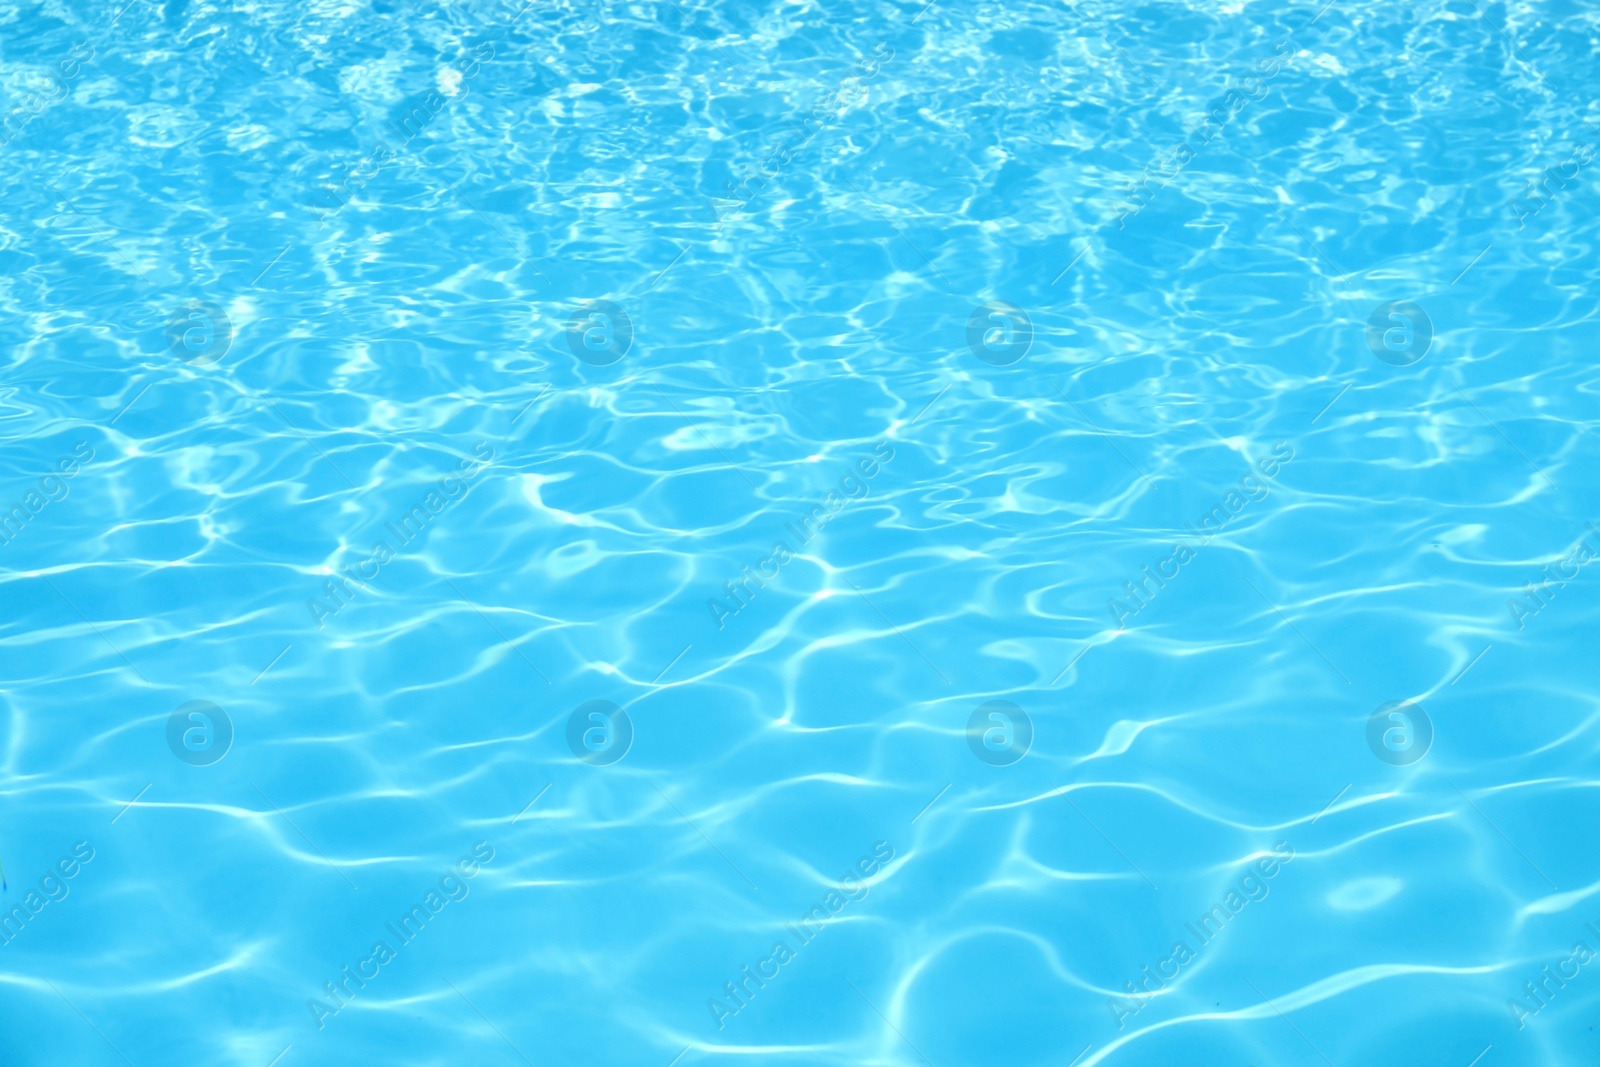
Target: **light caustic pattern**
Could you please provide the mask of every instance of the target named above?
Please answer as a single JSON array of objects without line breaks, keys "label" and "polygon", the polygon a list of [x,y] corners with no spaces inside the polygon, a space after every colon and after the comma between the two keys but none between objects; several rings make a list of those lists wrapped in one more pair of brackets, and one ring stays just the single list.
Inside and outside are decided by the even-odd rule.
[{"label": "light caustic pattern", "polygon": [[318,1064],[1267,1065],[1589,1065],[1600,1061],[1600,843],[1597,838],[1600,336],[1600,15],[1592,6],[1467,0],[1084,3],[276,2],[55,1],[0,10],[0,359],[0,582],[0,1064]]}]

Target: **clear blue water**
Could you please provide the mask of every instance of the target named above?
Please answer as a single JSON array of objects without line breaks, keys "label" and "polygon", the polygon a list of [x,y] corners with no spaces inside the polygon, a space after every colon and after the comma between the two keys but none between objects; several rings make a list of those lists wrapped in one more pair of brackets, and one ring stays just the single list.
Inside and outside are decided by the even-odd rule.
[{"label": "clear blue water", "polygon": [[0,8],[3,132],[0,729],[0,1065],[522,1064],[1583,1065],[1600,1059],[1600,910],[1597,495],[1600,12],[1566,3],[749,4],[115,3]]}]

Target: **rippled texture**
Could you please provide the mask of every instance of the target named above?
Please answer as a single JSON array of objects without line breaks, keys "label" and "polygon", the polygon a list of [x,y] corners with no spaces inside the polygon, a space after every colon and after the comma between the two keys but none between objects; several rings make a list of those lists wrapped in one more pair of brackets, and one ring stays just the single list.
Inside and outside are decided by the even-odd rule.
[{"label": "rippled texture", "polygon": [[1596,446],[1600,11],[1569,3],[790,3],[118,3],[0,7],[5,198],[0,209],[4,566],[0,1060],[3,1064],[998,1064],[1591,1064],[1600,1053],[1600,863],[1596,859]]}]

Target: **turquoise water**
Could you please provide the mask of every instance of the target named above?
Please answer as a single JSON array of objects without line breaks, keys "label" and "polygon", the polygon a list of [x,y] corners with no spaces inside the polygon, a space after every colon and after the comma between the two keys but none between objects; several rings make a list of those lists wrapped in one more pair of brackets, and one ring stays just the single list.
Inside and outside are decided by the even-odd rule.
[{"label": "turquoise water", "polygon": [[1562,3],[764,4],[115,3],[0,8],[3,140],[0,728],[0,1065],[522,1064],[1589,1065],[1600,1059],[1600,862],[1596,858],[1600,511],[1596,181],[1600,13]]}]

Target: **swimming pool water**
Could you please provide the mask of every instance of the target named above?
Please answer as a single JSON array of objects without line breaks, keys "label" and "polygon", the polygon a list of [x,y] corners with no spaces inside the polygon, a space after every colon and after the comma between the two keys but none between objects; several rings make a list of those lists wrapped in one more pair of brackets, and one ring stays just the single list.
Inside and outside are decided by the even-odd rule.
[{"label": "swimming pool water", "polygon": [[980,1065],[1588,1065],[1600,1060],[1600,864],[1596,626],[1600,624],[1600,285],[1600,9],[1558,2],[692,3],[114,2],[0,6],[3,628],[0,632],[0,1064]]}]

